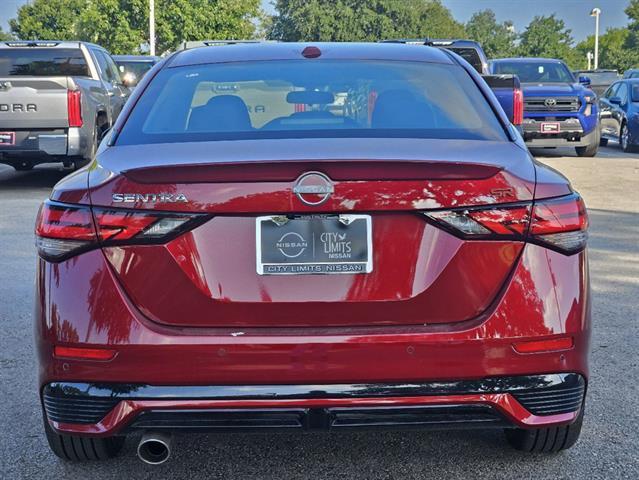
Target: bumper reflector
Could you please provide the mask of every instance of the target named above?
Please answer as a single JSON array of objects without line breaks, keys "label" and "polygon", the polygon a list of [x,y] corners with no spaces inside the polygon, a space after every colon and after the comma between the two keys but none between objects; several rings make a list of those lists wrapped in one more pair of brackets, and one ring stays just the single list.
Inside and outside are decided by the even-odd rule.
[{"label": "bumper reflector", "polygon": [[117,351],[109,349],[87,348],[83,348],[59,346],[54,346],[54,357],[84,360],[90,360],[107,361],[113,359]]},{"label": "bumper reflector", "polygon": [[516,352],[521,353],[535,353],[556,351],[567,350],[573,348],[574,342],[572,337],[564,337],[555,339],[536,341],[530,341],[514,343],[513,346]]}]

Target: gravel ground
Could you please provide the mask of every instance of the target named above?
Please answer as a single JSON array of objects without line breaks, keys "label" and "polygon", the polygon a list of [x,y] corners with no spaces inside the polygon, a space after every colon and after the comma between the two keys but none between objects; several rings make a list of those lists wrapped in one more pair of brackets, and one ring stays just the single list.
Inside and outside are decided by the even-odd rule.
[{"label": "gravel ground", "polygon": [[63,463],[51,454],[44,438],[36,389],[36,371],[31,320],[34,268],[33,225],[39,202],[46,198],[53,184],[66,174],[55,166],[44,165],[31,172],[18,172],[0,164],[0,251],[4,252],[0,267],[0,321],[3,327],[0,352],[0,478],[188,478],[315,478],[535,478],[586,478],[596,479],[639,478],[638,392],[639,262],[639,156],[624,154],[615,148],[604,148],[595,159],[571,157],[569,151],[542,150],[540,160],[565,173],[584,197],[589,207],[591,223],[590,253],[593,300],[592,374],[585,423],[580,442],[570,450],[553,456],[530,456],[507,449],[500,431],[441,432],[402,432],[343,434],[276,435],[187,436],[176,438],[172,460],[157,468],[144,465],[135,456],[136,442],[129,439],[120,457],[109,462],[77,465]]}]

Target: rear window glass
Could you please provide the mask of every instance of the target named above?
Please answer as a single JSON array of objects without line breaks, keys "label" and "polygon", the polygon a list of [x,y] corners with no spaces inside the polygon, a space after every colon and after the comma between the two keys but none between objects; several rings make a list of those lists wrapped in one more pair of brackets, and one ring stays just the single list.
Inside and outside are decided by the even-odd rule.
[{"label": "rear window glass", "polygon": [[121,76],[123,76],[126,74],[133,74],[138,81],[156,64],[152,61],[137,61],[115,60],[115,62],[118,66]]},{"label": "rear window glass", "polygon": [[494,62],[492,69],[492,73],[497,74],[513,74],[517,75],[522,83],[573,83],[575,80],[571,72],[564,64],[559,62],[535,61],[518,61],[512,62],[504,61]]},{"label": "rear window glass", "polygon": [[472,48],[465,48],[445,47],[465,59],[474,69],[480,73],[483,73],[483,66],[481,58],[477,50]]},{"label": "rear window glass", "polygon": [[639,102],[639,84],[632,84],[631,89],[631,98],[632,102]]},{"label": "rear window glass", "polygon": [[134,109],[119,137],[117,144],[131,144],[235,139],[329,137],[405,137],[501,140],[506,138],[504,130],[484,97],[468,74],[459,66],[418,62],[331,60],[291,60],[211,64],[163,69],[153,80]]},{"label": "rear window glass", "polygon": [[80,49],[46,48],[17,47],[13,48],[0,49],[0,77],[13,76],[89,76],[88,66]]},{"label": "rear window glass", "polygon": [[584,72],[579,74],[579,76],[584,76],[590,79],[592,84],[604,85],[608,85],[618,80],[620,77],[617,73],[613,72]]}]

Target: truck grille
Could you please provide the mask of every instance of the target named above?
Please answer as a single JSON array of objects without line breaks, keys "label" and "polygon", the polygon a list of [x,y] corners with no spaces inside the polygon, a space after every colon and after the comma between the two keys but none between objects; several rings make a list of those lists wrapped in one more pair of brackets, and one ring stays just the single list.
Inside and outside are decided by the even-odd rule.
[{"label": "truck grille", "polygon": [[530,112],[575,112],[579,111],[581,105],[578,97],[525,97],[524,102],[525,111]]}]

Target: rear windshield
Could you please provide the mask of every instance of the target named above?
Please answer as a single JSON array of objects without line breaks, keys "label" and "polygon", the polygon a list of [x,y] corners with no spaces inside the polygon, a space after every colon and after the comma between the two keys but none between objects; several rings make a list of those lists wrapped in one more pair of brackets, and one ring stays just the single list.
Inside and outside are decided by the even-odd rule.
[{"label": "rear windshield", "polygon": [[327,137],[403,137],[493,140],[506,140],[505,131],[487,101],[469,75],[459,66],[419,62],[335,60],[290,60],[210,64],[163,69],[153,80],[134,109],[118,139],[117,144],[135,144],[239,139]]},{"label": "rear windshield", "polygon": [[613,72],[585,72],[578,75],[582,76],[586,76],[590,79],[592,84],[605,85],[609,85],[618,80],[620,77],[617,73]]},{"label": "rear windshield", "polygon": [[126,74],[132,74],[139,80],[154,66],[155,62],[153,61],[135,61],[119,60],[115,60],[116,63],[122,76]]},{"label": "rear windshield", "polygon": [[492,67],[492,73],[497,74],[513,74],[517,75],[522,83],[574,83],[575,79],[569,69],[563,63],[538,61],[514,62],[499,61],[494,63]]},{"label": "rear windshield", "polygon": [[0,49],[0,77],[13,76],[89,76],[88,66],[81,49],[15,47]]},{"label": "rear windshield", "polygon": [[459,55],[467,61],[474,69],[480,73],[483,73],[483,66],[481,58],[477,50],[473,48],[465,48],[445,47]]}]

